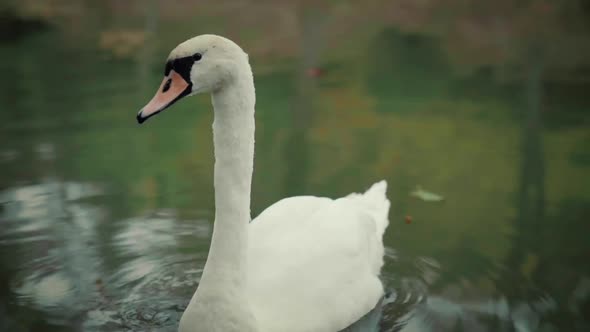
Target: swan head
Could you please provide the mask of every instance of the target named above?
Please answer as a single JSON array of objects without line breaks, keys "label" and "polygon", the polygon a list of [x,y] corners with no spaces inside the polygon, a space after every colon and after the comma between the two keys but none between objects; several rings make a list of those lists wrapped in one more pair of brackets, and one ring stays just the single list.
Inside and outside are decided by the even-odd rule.
[{"label": "swan head", "polygon": [[210,93],[221,89],[235,80],[241,68],[249,68],[248,56],[239,46],[229,39],[215,35],[201,35],[183,42],[173,49],[167,59],[164,70],[164,78],[155,95],[149,103],[141,109],[137,115],[137,121],[141,124],[149,118],[159,113],[184,97],[201,93]]}]

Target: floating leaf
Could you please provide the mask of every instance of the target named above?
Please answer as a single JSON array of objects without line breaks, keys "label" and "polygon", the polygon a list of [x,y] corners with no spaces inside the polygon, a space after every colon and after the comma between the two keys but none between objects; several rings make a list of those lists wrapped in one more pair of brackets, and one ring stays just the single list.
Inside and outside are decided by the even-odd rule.
[{"label": "floating leaf", "polygon": [[404,219],[406,224],[408,224],[412,223],[412,221],[413,219],[411,215],[406,215]]},{"label": "floating leaf", "polygon": [[410,193],[410,196],[412,196],[427,202],[439,202],[444,200],[444,197],[440,195],[422,189],[420,185],[418,185],[414,191]]}]

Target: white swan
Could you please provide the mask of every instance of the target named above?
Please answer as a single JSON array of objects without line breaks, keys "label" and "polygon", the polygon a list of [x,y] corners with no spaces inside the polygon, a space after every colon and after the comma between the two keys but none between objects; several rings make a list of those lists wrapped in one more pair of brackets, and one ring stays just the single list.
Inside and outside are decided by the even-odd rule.
[{"label": "white swan", "polygon": [[377,182],[365,194],[354,194],[338,199],[305,196],[286,198],[269,207],[250,223],[251,180],[253,169],[255,123],[254,119],[255,95],[253,77],[247,54],[232,41],[216,35],[202,35],[183,42],[172,51],[166,64],[165,77],[156,95],[136,116],[139,124],[186,96],[204,92],[211,93],[214,110],[213,128],[215,156],[214,180],[216,205],[214,229],[209,254],[198,288],[181,318],[179,332],[229,332],[236,331],[305,332],[340,331],[350,326],[374,308],[385,292],[379,278],[384,252],[382,236],[388,224],[389,202],[385,195],[386,181]]}]

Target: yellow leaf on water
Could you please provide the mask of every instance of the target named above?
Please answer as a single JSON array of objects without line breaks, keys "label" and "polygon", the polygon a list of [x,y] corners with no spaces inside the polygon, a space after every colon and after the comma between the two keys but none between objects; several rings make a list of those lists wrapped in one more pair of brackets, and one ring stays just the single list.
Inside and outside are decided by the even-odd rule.
[{"label": "yellow leaf on water", "polygon": [[444,200],[444,197],[440,195],[427,191],[423,189],[418,185],[414,191],[410,193],[410,196],[412,196],[427,202],[439,202]]}]

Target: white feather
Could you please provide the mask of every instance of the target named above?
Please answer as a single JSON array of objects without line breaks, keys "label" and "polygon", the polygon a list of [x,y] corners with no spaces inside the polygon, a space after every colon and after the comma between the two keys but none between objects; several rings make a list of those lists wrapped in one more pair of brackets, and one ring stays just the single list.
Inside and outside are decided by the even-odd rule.
[{"label": "white feather", "polygon": [[378,275],[383,262],[383,248],[381,236],[388,223],[387,218],[389,203],[384,194],[386,185],[384,181],[373,186],[365,195],[357,194],[335,200],[310,196],[295,197],[284,199],[269,207],[249,225],[248,274],[248,299],[261,331],[315,331],[339,331],[349,326],[373,309],[383,294],[383,287]]}]

